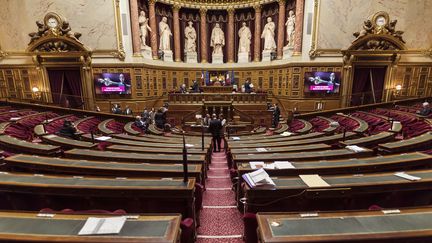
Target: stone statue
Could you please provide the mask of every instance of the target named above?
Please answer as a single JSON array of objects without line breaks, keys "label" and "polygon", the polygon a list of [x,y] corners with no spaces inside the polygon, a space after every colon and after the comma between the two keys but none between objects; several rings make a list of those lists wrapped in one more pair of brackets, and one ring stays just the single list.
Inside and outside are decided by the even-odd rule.
[{"label": "stone statue", "polygon": [[239,38],[239,53],[249,53],[250,51],[250,47],[252,35],[249,27],[247,27],[245,22],[243,22],[241,27],[238,32]]},{"label": "stone statue", "polygon": [[193,26],[193,22],[191,21],[189,21],[187,26],[184,31],[185,37],[185,52],[196,52],[196,40],[197,36],[196,31]]},{"label": "stone statue", "polygon": [[216,22],[215,26],[212,31],[211,38],[211,42],[210,46],[213,47],[213,55],[223,55],[223,51],[222,49],[225,44],[225,40],[224,33],[220,27],[218,22],[217,24]]},{"label": "stone statue", "polygon": [[295,26],[295,15],[293,10],[290,10],[288,14],[289,15],[285,24],[287,37],[286,39],[288,43],[287,46],[294,46],[294,42]]},{"label": "stone statue", "polygon": [[140,27],[140,31],[141,43],[142,47],[146,47],[147,46],[146,41],[148,35],[149,34],[147,33],[152,31],[149,25],[148,24],[148,20],[150,20],[146,17],[146,13],[143,11],[141,11],[138,19]]},{"label": "stone statue", "polygon": [[159,31],[160,39],[159,50],[164,51],[171,51],[170,42],[170,38],[172,35],[172,33],[168,24],[167,23],[167,18],[165,17],[164,16],[159,24]]},{"label": "stone statue", "polygon": [[275,51],[276,49],[276,43],[274,38],[275,34],[275,25],[271,17],[268,17],[267,19],[267,23],[264,27],[261,37],[263,40],[264,38],[264,51]]}]

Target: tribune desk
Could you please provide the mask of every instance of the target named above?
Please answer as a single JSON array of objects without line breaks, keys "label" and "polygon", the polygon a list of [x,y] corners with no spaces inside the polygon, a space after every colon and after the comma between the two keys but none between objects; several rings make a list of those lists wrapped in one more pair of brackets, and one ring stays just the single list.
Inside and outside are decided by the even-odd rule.
[{"label": "tribune desk", "polygon": [[298,243],[303,242],[382,242],[432,242],[432,207],[421,207],[416,208],[399,209],[400,213],[387,213],[390,211],[349,211],[327,212],[320,212],[314,217],[305,217],[298,213],[257,213],[258,229],[258,235],[261,243],[287,242],[294,242]]},{"label": "tribune desk", "polygon": [[410,175],[422,178],[416,181],[412,181],[396,176],[394,172],[362,174],[346,174],[335,176],[331,176],[325,175],[320,177],[330,186],[310,187],[298,176],[290,177],[272,177],[276,187],[261,187],[251,188],[245,184],[243,186],[245,207],[246,212],[292,211],[321,210],[346,210],[367,208],[371,205],[376,204],[386,208],[391,207],[421,206],[428,205],[432,199],[432,170],[409,170],[405,172]]},{"label": "tribune desk", "polygon": [[121,243],[154,242],[175,243],[180,241],[180,230],[181,216],[178,214],[166,214],[140,215],[136,218],[127,220],[119,234],[115,235],[104,235],[78,236],[78,233],[85,223],[88,217],[111,217],[116,215],[106,215],[64,214],[55,214],[51,217],[39,217],[38,213],[28,212],[4,212],[0,211],[0,242],[60,242],[68,242],[72,243],[76,242],[107,243]]}]

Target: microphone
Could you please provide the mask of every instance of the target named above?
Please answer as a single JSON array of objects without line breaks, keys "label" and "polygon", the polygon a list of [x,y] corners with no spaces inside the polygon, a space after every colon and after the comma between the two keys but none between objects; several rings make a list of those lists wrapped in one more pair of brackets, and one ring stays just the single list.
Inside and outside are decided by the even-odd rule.
[{"label": "microphone", "polygon": [[347,128],[343,127],[343,136],[342,140],[345,141],[346,135],[346,129]]},{"label": "microphone", "polygon": [[186,183],[188,182],[188,175],[187,158],[187,151],[186,146],[184,132],[183,135],[183,173],[184,177],[183,182]]},{"label": "microphone", "polygon": [[93,130],[90,131],[91,136],[91,140],[93,144],[95,143]]}]

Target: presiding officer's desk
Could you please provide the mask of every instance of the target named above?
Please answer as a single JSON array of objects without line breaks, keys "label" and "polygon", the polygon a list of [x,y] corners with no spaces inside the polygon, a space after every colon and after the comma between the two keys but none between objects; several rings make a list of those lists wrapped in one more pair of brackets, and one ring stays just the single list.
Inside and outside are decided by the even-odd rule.
[{"label": "presiding officer's desk", "polygon": [[178,214],[133,215],[133,219],[127,219],[119,234],[105,235],[101,235],[79,236],[78,233],[85,223],[88,217],[94,217],[100,218],[109,217],[115,217],[119,215],[69,214],[55,214],[50,217],[41,217],[38,213],[30,212],[6,212],[0,211],[0,242],[71,242],[112,243],[123,243],[154,242],[175,243],[180,241],[180,228],[181,216]]},{"label": "presiding officer's desk", "polygon": [[[183,177],[183,164],[158,164],[136,163],[126,163],[79,160],[38,156],[21,154],[7,157],[4,161],[8,170],[23,172],[60,174],[79,175],[107,176],[120,177]],[[203,177],[202,169],[202,165],[194,164],[188,164],[188,175],[191,177],[196,178],[197,182],[204,184],[205,181]]]},{"label": "presiding officer's desk", "polygon": [[391,214],[389,210],[383,211],[353,211],[319,212],[315,216],[306,217],[311,212],[303,213],[258,213],[257,215],[259,240],[263,243],[286,242],[309,242],[398,242],[431,242],[432,238],[432,207],[420,207],[418,208],[406,208],[395,210]]},{"label": "presiding officer's desk", "polygon": [[122,177],[114,178],[48,175],[2,172],[0,175],[0,194],[3,199],[0,204],[0,209],[11,210],[32,210],[37,211],[46,207],[55,209],[66,208],[77,210],[99,209],[112,211],[120,208],[129,213],[181,213],[185,218],[189,217],[196,220],[194,198],[196,178],[189,178],[187,182],[183,182],[183,178],[165,178],[160,179],[150,178],[126,178]]},{"label": "presiding officer's desk", "polygon": [[407,174],[421,178],[420,180],[412,181],[396,176],[394,172],[362,174],[347,174],[335,176],[331,176],[325,175],[320,177],[330,186],[309,187],[299,176],[295,177],[272,177],[276,186],[272,187],[259,187],[251,188],[246,184],[243,185],[245,208],[246,212],[292,211],[321,210],[344,210],[368,208],[370,205],[377,204],[383,207],[420,206],[428,205],[432,199],[432,170],[407,170]]},{"label": "presiding officer's desk", "polygon": [[[341,141],[343,139],[343,135],[342,133],[340,134],[335,134],[335,135],[319,137],[315,138],[305,139],[290,141],[291,140],[286,141],[274,142],[259,142],[251,143],[247,144],[239,142],[237,143],[229,142],[229,146],[231,149],[238,148],[243,148],[266,147],[277,147],[284,146],[301,145],[319,143],[323,143],[330,144]],[[350,132],[346,132],[345,137],[345,139],[352,138],[356,137],[358,135],[356,133]]]}]

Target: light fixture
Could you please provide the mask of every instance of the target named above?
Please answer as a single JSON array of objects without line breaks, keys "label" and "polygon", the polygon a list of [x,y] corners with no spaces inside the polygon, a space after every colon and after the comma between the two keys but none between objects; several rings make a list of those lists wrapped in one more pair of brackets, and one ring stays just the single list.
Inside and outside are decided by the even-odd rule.
[{"label": "light fixture", "polygon": [[35,86],[35,87],[32,88],[32,92],[35,93],[39,92],[39,88]]},{"label": "light fixture", "polygon": [[395,88],[398,92],[399,91],[402,89],[402,85],[399,84],[395,86]]}]

